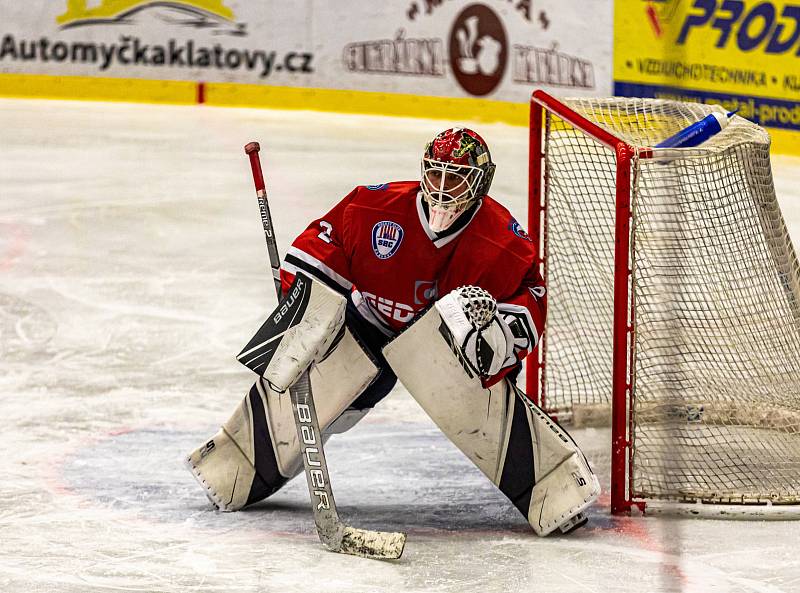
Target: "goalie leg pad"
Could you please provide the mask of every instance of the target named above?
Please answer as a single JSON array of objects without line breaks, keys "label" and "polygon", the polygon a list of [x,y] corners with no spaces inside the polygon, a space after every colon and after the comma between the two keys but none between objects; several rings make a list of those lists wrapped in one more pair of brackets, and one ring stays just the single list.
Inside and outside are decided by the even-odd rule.
[{"label": "goalie leg pad", "polygon": [[583,511],[591,505],[599,494],[599,483],[580,452],[576,451],[554,469],[535,484],[527,516],[528,520],[538,535],[544,536],[559,528],[566,533],[581,521],[585,521]]},{"label": "goalie leg pad", "polygon": [[268,429],[264,421],[263,390],[259,381],[251,387],[249,394],[236,409],[231,417],[210,440],[190,454],[186,460],[186,466],[203,487],[208,497],[216,507],[223,511],[233,511],[266,497],[278,490],[288,479],[279,473]]},{"label": "goalie leg pad", "polygon": [[508,380],[504,380],[488,389],[482,387],[479,377],[465,371],[440,331],[442,318],[434,306],[382,350],[386,359],[400,380],[419,404],[452,442],[507,496],[527,519],[537,534],[545,535],[562,526],[568,527],[599,495],[599,483],[573,440]]},{"label": "goalie leg pad", "polygon": [[564,429],[533,403],[520,390],[513,386],[519,401],[524,407],[530,420],[531,433],[538,459],[535,470],[535,483],[527,516],[537,534],[544,536],[558,528],[566,532],[586,522],[583,513],[600,495],[600,485],[587,460],[576,444]]},{"label": "goalie leg pad", "polygon": [[[248,395],[217,434],[187,457],[187,465],[214,504],[223,511],[235,511],[269,496],[302,470],[298,437],[289,395],[281,394],[265,385],[265,381],[258,380]],[[323,437],[349,429],[367,412],[345,411],[375,378],[378,370],[372,359],[346,328],[342,339],[324,360],[312,367],[309,374],[320,424],[323,429]]]}]

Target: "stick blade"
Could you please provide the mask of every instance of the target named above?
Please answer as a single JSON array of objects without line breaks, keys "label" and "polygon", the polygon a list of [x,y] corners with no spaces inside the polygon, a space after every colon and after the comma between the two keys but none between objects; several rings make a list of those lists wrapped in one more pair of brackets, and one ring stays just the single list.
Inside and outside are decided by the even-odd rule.
[{"label": "stick blade", "polygon": [[364,530],[346,526],[344,530],[339,549],[334,551],[362,557],[376,559],[398,559],[402,554],[406,540],[406,534],[398,532],[384,532]]}]

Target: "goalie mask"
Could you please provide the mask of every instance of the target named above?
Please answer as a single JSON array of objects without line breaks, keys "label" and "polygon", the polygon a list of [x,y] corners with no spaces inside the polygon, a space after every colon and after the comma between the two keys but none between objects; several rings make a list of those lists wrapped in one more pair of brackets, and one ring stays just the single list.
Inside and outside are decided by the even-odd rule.
[{"label": "goalie mask", "polygon": [[422,174],[421,189],[429,208],[429,227],[435,232],[440,232],[448,228],[463,212],[488,193],[495,169],[487,145],[479,135],[467,128],[451,128],[440,133],[426,146],[421,165]]}]

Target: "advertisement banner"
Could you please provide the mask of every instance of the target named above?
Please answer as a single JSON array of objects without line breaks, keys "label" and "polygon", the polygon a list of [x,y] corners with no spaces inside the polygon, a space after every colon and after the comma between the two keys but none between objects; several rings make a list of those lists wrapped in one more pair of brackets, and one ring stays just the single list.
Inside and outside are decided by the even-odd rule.
[{"label": "advertisement banner", "polygon": [[728,110],[737,110],[740,116],[787,135],[800,147],[800,93],[800,0],[617,0],[615,18],[614,89],[618,95],[669,98],[722,104]]},{"label": "advertisement banner", "polygon": [[[268,81],[279,80],[284,84],[300,84],[313,73],[314,52],[304,34],[292,35],[290,31],[303,31],[306,26],[304,11],[270,9],[264,2],[245,10],[245,6],[257,3],[238,3],[225,0],[200,0],[155,2],[136,0],[72,0],[16,2],[12,0],[0,0],[4,17],[0,27],[0,72],[15,73],[155,79],[159,80]],[[282,36],[274,36],[272,31],[284,31]]]},{"label": "advertisement banner", "polygon": [[333,7],[337,4],[357,26],[340,26],[325,33],[333,47],[339,48],[341,63],[332,66],[349,88],[380,91],[411,92],[425,95],[486,98],[516,102],[527,102],[533,88],[543,88],[555,94],[574,96],[606,95],[611,93],[612,6],[610,1],[540,0],[486,0],[482,2],[433,0],[408,0],[404,2],[387,2],[373,8],[374,15],[364,9],[344,8],[345,2],[332,2],[315,8],[327,22],[342,16]]},{"label": "advertisement banner", "polygon": [[395,0],[357,5],[345,0],[318,2],[253,2],[242,0],[33,0],[0,0],[0,73],[242,84],[284,87],[396,93],[439,97],[476,98],[525,103],[535,87],[566,96],[611,94],[612,0]]}]

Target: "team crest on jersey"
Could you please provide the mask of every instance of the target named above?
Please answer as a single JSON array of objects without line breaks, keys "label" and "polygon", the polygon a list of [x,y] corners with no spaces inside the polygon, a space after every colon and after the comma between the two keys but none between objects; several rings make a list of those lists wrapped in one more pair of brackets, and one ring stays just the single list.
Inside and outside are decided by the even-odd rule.
[{"label": "team crest on jersey", "polygon": [[367,185],[366,187],[367,189],[373,191],[378,191],[386,189],[389,185],[388,183],[384,183],[382,184]]},{"label": "team crest on jersey", "polygon": [[380,259],[387,259],[393,256],[398,250],[403,238],[404,234],[403,228],[398,224],[392,221],[380,221],[372,228],[372,245],[375,255]]},{"label": "team crest on jersey", "polygon": [[521,226],[516,219],[512,218],[509,223],[508,228],[510,230],[517,236],[528,241],[532,241],[530,237],[527,233]]}]

